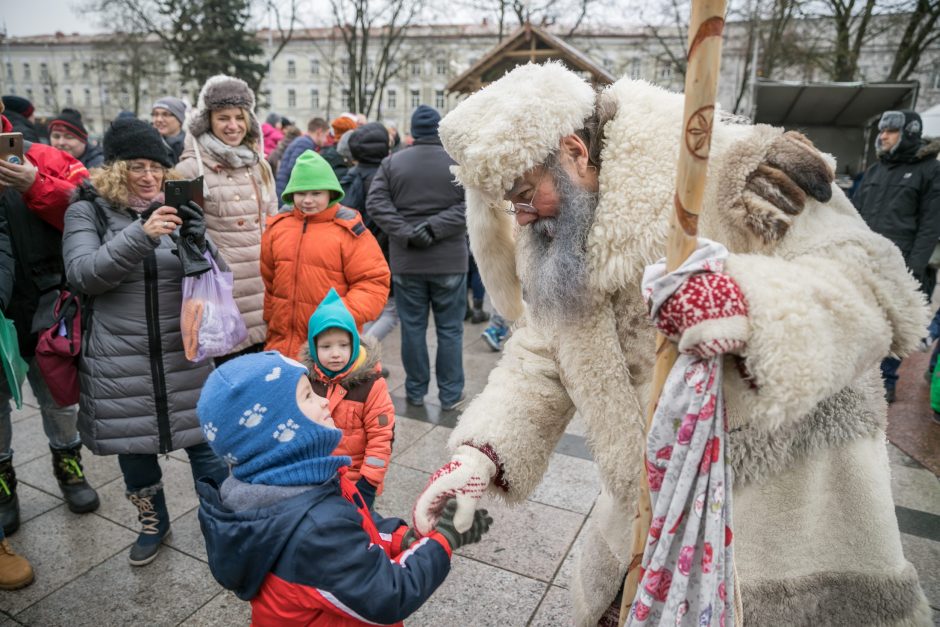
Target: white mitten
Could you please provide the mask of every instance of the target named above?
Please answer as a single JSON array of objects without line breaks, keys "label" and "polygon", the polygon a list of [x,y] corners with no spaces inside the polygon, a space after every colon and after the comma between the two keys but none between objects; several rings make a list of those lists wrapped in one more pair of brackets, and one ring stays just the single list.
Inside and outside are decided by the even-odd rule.
[{"label": "white mitten", "polygon": [[433,474],[424,490],[419,496],[413,509],[413,526],[420,534],[425,535],[434,529],[448,500],[454,498],[457,502],[457,510],[453,519],[454,526],[459,533],[467,531],[473,523],[474,515],[477,505],[484,492],[497,472],[497,466],[488,456],[475,447],[468,445],[461,445],[456,450],[451,460]]}]

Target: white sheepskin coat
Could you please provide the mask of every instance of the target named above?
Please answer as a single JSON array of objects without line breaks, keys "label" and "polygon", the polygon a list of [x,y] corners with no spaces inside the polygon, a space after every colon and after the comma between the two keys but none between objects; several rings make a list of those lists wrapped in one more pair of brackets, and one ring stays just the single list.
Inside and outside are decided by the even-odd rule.
[{"label": "white sheepskin coat", "polygon": [[[908,353],[924,331],[928,313],[896,247],[868,229],[839,189],[825,205],[811,200],[783,239],[774,245],[761,244],[741,228],[743,185],[781,129],[716,122],[700,235],[724,243],[732,252],[726,271],[740,284],[750,307],[750,335],[744,358],[759,388],[751,390],[728,358],[725,382],[731,434],[730,454],[736,475],[734,494],[736,563],[747,625],[927,625],[931,613],[913,567],[904,559],[892,501],[885,434],[886,406],[876,366],[885,355]],[[517,327],[483,392],[471,402],[449,440],[452,449],[466,442],[491,445],[502,461],[509,492],[491,489],[513,503],[525,499],[540,482],[554,448],[576,410],[583,417],[603,486],[573,585],[576,624],[593,626],[619,590],[630,556],[630,523],[634,516],[644,439],[644,416],[653,363],[654,335],[638,288],[644,266],[664,254],[682,112],[682,97],[638,81],[622,80],[609,88],[620,103],[618,114],[608,125],[600,175],[600,201],[589,244],[594,313],[578,327],[533,326],[524,311],[514,255],[524,255],[502,201],[490,191],[468,187],[468,221],[472,250],[498,310],[517,319]],[[491,142],[512,142],[512,136],[493,136]],[[499,152],[480,145],[481,155]],[[493,172],[509,169],[490,163]]]}]

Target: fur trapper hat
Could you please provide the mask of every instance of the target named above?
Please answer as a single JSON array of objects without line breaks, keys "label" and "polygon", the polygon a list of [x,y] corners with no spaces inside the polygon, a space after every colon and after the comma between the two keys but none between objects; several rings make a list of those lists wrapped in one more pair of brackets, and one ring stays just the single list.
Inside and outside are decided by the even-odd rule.
[{"label": "fur trapper hat", "polygon": [[260,124],[255,113],[255,95],[245,81],[235,77],[219,74],[208,79],[200,91],[196,107],[190,112],[188,124],[189,131],[195,138],[211,130],[210,112],[231,107],[238,107],[248,112],[249,122],[245,143],[253,145],[259,141],[261,137]]},{"label": "fur trapper hat", "polygon": [[591,86],[560,63],[550,62],[542,65],[528,64],[516,68],[500,79],[464,100],[440,122],[439,132],[444,148],[458,164],[453,170],[464,188],[476,188],[490,195],[502,196],[525,171],[543,162],[548,155],[557,150],[561,138],[581,128],[594,109],[595,93]]}]

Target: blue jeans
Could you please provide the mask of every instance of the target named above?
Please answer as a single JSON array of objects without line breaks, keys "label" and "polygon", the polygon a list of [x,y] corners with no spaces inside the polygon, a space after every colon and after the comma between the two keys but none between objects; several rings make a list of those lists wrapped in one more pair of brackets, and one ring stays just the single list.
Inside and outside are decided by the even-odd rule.
[{"label": "blue jeans", "polygon": [[[77,405],[61,407],[55,403],[44,380],[35,357],[29,360],[27,378],[31,388],[39,403],[44,430],[51,447],[58,449],[68,449],[80,445],[80,437],[77,431]],[[11,398],[6,384],[1,384],[0,389],[0,461],[5,461],[12,456],[12,428],[11,415],[12,411]]]},{"label": "blue jeans", "polygon": [[426,339],[429,311],[433,311],[437,337],[436,374],[441,404],[448,405],[458,402],[463,391],[464,381],[462,354],[463,322],[467,304],[467,273],[454,274],[393,274],[394,294],[401,324],[401,356],[406,375],[405,389],[408,398],[421,399],[427,394],[430,377],[430,368]]},{"label": "blue jeans", "polygon": [[898,371],[901,364],[901,360],[893,357],[885,357],[881,363],[881,371],[884,385],[886,389],[894,389],[899,378]]},{"label": "blue jeans", "polygon": [[[162,478],[162,472],[156,454],[118,454],[118,461],[124,477],[127,492],[135,492],[158,484]],[[227,466],[212,450],[207,443],[201,443],[184,449],[189,457],[194,482],[202,477],[211,477],[219,486],[227,478],[229,470]]]},{"label": "blue jeans", "polygon": [[469,264],[468,279],[473,299],[481,301],[484,299],[485,293],[485,288],[476,263],[472,255],[469,256]]}]

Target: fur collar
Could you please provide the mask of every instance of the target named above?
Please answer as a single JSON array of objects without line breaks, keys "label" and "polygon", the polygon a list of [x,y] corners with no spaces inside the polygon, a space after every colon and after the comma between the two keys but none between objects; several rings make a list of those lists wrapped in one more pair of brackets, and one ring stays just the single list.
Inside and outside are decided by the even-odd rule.
[{"label": "fur collar", "polygon": [[[350,370],[332,379],[347,388],[364,383],[379,376],[381,353],[380,344],[366,336],[360,336],[360,352],[366,356]],[[298,361],[310,370],[318,380],[326,382],[331,380],[319,368],[313,359],[309,349],[309,343],[304,342],[298,354]]]},{"label": "fur collar", "polygon": [[925,137],[921,146],[918,150],[915,156],[915,159],[920,160],[926,159],[930,157],[937,158],[938,154],[940,154],[940,137],[934,138],[927,138]]}]

